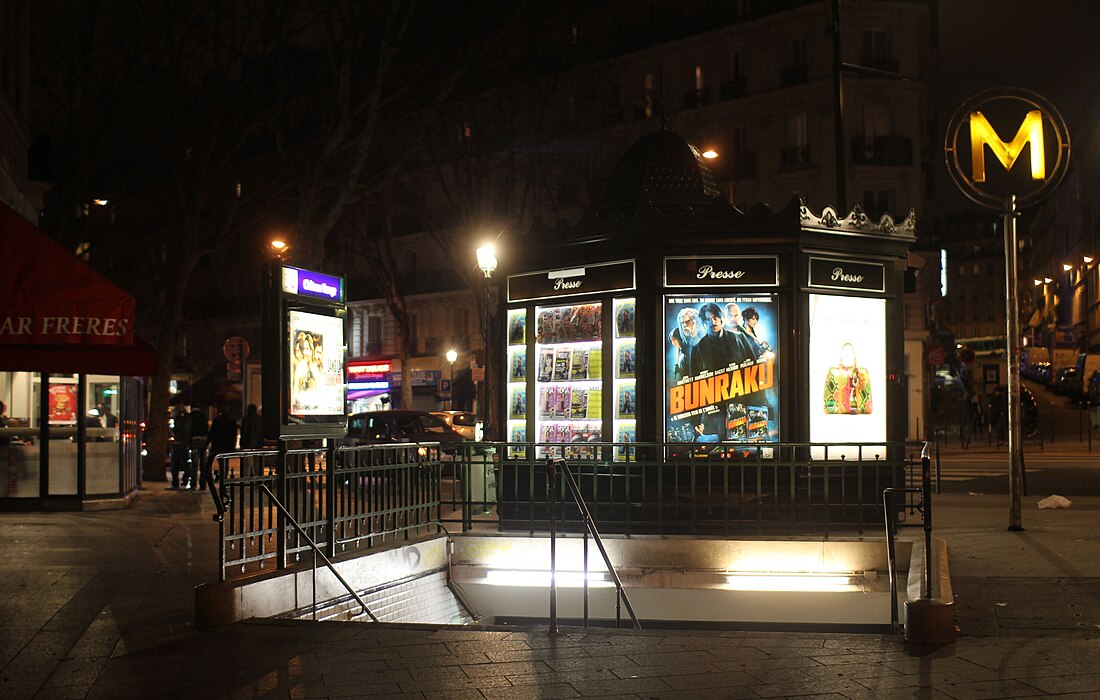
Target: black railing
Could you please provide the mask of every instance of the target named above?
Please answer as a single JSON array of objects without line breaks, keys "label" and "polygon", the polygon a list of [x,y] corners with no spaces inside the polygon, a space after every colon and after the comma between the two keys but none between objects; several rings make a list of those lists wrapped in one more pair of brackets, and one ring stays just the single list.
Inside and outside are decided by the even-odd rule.
[{"label": "black railing", "polygon": [[907,166],[912,164],[912,140],[906,137],[894,136],[857,136],[852,139],[852,159],[854,163],[861,164],[892,166]]},{"label": "black railing", "polygon": [[922,447],[921,460],[920,487],[894,488],[886,488],[882,492],[884,520],[888,552],[888,569],[891,597],[891,625],[896,634],[901,630],[897,591],[898,581],[895,540],[897,528],[901,526],[898,521],[899,509],[894,501],[894,494],[920,495],[919,502],[909,507],[922,515],[921,524],[924,536],[923,561],[923,572],[920,597],[929,600],[932,596],[932,576],[933,568],[932,545],[932,488],[929,450],[927,443]]},{"label": "black railing", "polygon": [[781,149],[780,160],[780,167],[784,170],[790,170],[808,167],[812,165],[810,157],[810,149],[808,145],[797,145],[793,146],[786,146]]},{"label": "black railing", "polygon": [[[215,499],[220,519],[219,571],[221,579],[292,566],[315,545],[329,558],[353,550],[388,545],[440,530],[440,455],[437,443],[237,452],[219,455]],[[282,516],[275,502],[264,497],[265,490],[274,493],[298,527]]]},{"label": "black railing", "polygon": [[[568,489],[576,505],[581,511],[585,529],[582,554],[583,560],[583,623],[586,628],[589,623],[588,536],[593,538],[616,588],[616,628],[621,625],[621,607],[624,603],[632,622],[634,629],[641,629],[640,623],[631,604],[618,574],[609,557],[598,529],[585,501],[584,497],[565,460],[559,457],[550,457],[546,461],[547,485],[547,498],[551,517],[550,538],[550,570],[551,574],[550,595],[550,634],[559,634],[557,611],[556,576],[556,541],[557,537],[556,518],[557,493],[563,483]],[[559,482],[558,475],[563,478]]]},{"label": "black railing", "polygon": [[[826,534],[837,529],[863,530],[882,521],[881,490],[906,486],[919,461],[920,443],[889,442],[875,445],[852,444],[760,443],[707,447],[674,443],[586,443],[580,447],[560,444],[493,443],[493,455],[484,455],[486,445],[462,446],[450,467],[458,480],[446,505],[466,531],[480,521],[489,521],[503,531],[547,532],[551,515],[543,497],[548,486],[544,467],[546,456],[566,456],[591,514],[603,533],[732,535],[785,533],[796,534]],[[583,515],[578,507],[564,503],[559,516],[562,530],[583,532]]]},{"label": "black railing", "polygon": [[[788,535],[824,535],[847,530],[863,531],[883,521],[882,491],[915,484],[921,444],[897,442],[874,444],[822,444],[785,442],[708,446],[677,443],[587,443],[580,445],[517,443],[464,443],[441,452],[436,443],[251,451],[219,455],[215,499],[221,519],[219,565],[221,579],[293,566],[316,545],[328,557],[385,546],[440,532],[444,523],[457,523],[464,532],[480,525],[511,532],[547,532],[550,522],[546,457],[565,456],[586,507],[563,500],[556,515],[561,531],[584,532],[588,516],[603,534]],[[271,490],[301,528],[292,527],[263,492]]]}]

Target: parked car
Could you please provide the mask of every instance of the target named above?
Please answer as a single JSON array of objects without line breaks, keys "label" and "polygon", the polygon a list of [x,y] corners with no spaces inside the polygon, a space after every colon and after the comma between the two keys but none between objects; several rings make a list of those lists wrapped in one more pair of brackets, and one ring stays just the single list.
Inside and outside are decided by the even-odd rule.
[{"label": "parked car", "polygon": [[351,444],[382,444],[412,442],[439,442],[443,453],[451,454],[455,452],[457,444],[465,441],[464,437],[440,417],[426,411],[393,409],[355,414],[349,418],[348,439]]},{"label": "parked car", "polygon": [[1051,384],[1051,389],[1055,394],[1065,396],[1073,396],[1074,386],[1077,382],[1077,370],[1073,367],[1067,367],[1059,370],[1055,378]]},{"label": "parked car", "polygon": [[431,414],[439,417],[464,438],[471,441],[476,439],[476,427],[478,420],[477,414],[465,411],[438,411]]},{"label": "parked car", "polygon": [[1090,401],[1095,406],[1100,406],[1100,370],[1095,370],[1089,378],[1086,390],[1086,399]]}]

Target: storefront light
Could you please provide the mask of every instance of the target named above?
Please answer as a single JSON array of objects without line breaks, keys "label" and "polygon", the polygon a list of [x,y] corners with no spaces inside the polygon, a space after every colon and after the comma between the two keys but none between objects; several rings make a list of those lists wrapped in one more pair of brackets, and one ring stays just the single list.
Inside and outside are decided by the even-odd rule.
[{"label": "storefront light", "polygon": [[[551,572],[547,570],[488,570],[486,574],[486,582],[491,585],[537,587],[548,587],[551,582]],[[585,575],[583,571],[562,571],[558,570],[555,577],[557,587],[580,587],[584,585]],[[609,587],[614,585],[608,578],[606,572],[591,572],[587,574],[588,586],[593,587]]]},{"label": "storefront light", "polygon": [[858,584],[856,575],[852,572],[733,572],[726,576],[726,584],[731,590],[748,591],[766,591],[831,592],[858,591],[864,588]]}]

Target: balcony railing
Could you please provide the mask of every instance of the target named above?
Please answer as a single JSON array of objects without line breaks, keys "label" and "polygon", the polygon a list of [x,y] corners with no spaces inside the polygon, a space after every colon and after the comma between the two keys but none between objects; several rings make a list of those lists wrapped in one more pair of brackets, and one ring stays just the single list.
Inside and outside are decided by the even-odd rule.
[{"label": "balcony railing", "polygon": [[780,164],[780,169],[785,170],[791,170],[809,167],[812,165],[810,158],[810,150],[808,145],[784,146],[781,151]]},{"label": "balcony railing", "polygon": [[857,136],[852,139],[852,163],[861,164],[895,166],[907,166],[912,164],[912,142],[910,138],[897,136]]},{"label": "balcony railing", "polygon": [[691,89],[686,91],[684,97],[684,107],[688,109],[706,106],[709,102],[709,89],[705,87],[701,89]]},{"label": "balcony railing", "polygon": [[865,56],[860,59],[860,65],[866,67],[887,72],[895,73],[899,73],[899,62],[896,57],[886,56]]}]

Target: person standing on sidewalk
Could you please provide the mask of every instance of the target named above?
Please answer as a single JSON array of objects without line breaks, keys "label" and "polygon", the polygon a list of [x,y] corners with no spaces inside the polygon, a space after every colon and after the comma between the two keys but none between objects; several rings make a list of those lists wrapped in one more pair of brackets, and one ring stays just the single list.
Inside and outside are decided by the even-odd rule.
[{"label": "person standing on sidewalk", "polygon": [[208,480],[212,481],[212,469],[214,461],[219,454],[235,450],[237,445],[238,426],[236,422],[227,412],[224,407],[219,406],[217,415],[211,423],[206,442],[207,456],[202,468],[197,491],[206,490]]},{"label": "person standing on sidewalk", "polygon": [[240,445],[241,449],[259,449],[263,447],[262,417],[258,412],[258,407],[254,404],[248,404],[246,415],[242,419],[240,425]]}]

